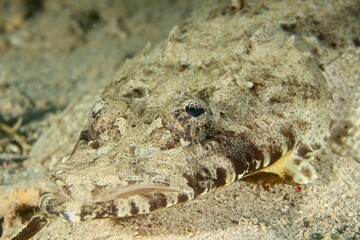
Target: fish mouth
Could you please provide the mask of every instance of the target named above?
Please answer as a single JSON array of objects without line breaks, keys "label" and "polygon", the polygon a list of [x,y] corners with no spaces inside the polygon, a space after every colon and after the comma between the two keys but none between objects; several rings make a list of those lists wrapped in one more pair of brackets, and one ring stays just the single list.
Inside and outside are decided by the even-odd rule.
[{"label": "fish mouth", "polygon": [[93,203],[94,202],[99,202],[110,201],[116,199],[127,199],[134,196],[143,195],[152,195],[160,193],[182,193],[183,191],[177,188],[168,186],[165,186],[157,184],[133,184],[135,185],[123,186],[119,186],[108,189],[101,191],[92,198]]},{"label": "fish mouth", "polygon": [[[100,198],[98,197],[94,198],[95,202],[88,204],[84,209],[98,209],[93,213],[89,214],[94,218],[100,218],[113,216],[118,217],[125,217],[149,213],[173,206],[187,201],[193,198],[194,195],[189,192],[181,191],[180,189],[167,186],[152,185],[152,184],[147,185],[143,184],[143,185],[138,184],[131,186],[124,186],[112,189],[106,194],[102,193]],[[79,213],[80,221],[88,219],[86,210]]]}]

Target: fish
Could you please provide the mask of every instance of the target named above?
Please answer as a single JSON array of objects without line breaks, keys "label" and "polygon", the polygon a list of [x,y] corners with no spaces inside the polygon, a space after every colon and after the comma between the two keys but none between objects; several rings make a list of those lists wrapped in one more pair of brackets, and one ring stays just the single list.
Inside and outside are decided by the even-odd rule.
[{"label": "fish", "polygon": [[[39,199],[39,208],[47,214],[75,222],[101,218],[120,218],[149,213],[181,204],[255,174],[262,173],[276,174],[286,182],[301,184],[312,184],[318,178],[315,168],[311,163],[314,158],[321,157],[321,150],[328,146],[337,154],[358,157],[360,120],[359,115],[360,51],[357,42],[360,27],[347,25],[350,20],[359,25],[355,20],[360,8],[359,2],[348,14],[340,9],[350,9],[347,2],[339,4],[339,12],[326,11],[330,5],[310,11],[307,4],[293,3],[294,11],[290,15],[280,2],[266,3],[258,2],[244,4],[239,10],[224,3],[214,3],[199,9],[182,25],[173,28],[164,42],[153,47],[150,43],[135,57],[127,61],[105,89],[100,99],[96,100],[89,112],[88,123],[82,131],[71,155],[65,161],[54,168],[49,176],[49,189]],[[314,21],[314,14],[323,14],[324,23]],[[341,35],[332,27],[335,22],[341,30]]]}]

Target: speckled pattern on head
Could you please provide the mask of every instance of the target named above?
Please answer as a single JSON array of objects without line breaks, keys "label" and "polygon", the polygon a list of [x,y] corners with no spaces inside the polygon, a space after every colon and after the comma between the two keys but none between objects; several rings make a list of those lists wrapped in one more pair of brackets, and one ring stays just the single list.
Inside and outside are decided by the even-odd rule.
[{"label": "speckled pattern on head", "polygon": [[[274,4],[271,10],[280,12],[271,19],[263,8],[249,27],[243,19],[251,17],[260,5],[248,6],[247,11],[232,12],[228,5],[223,4],[197,12],[197,17],[189,20],[183,27],[174,27],[165,43],[153,48],[149,45],[134,59],[127,61],[110,85],[105,89],[102,99],[96,102],[89,115],[89,124],[84,129],[71,157],[52,171],[51,180],[56,186],[56,190],[43,195],[39,204],[41,209],[53,215],[60,216],[70,221],[83,221],[95,218],[114,217],[123,217],[147,213],[188,201],[215,188],[228,185],[239,179],[260,172],[270,172],[303,185],[317,179],[316,172],[309,162],[326,143],[331,125],[332,95],[323,72],[322,61],[332,53],[330,47],[311,36],[313,26],[306,23],[311,20],[311,14],[298,8],[306,22],[299,22],[299,33],[283,24],[293,20]],[[324,59],[319,58],[320,51],[326,53]]]}]

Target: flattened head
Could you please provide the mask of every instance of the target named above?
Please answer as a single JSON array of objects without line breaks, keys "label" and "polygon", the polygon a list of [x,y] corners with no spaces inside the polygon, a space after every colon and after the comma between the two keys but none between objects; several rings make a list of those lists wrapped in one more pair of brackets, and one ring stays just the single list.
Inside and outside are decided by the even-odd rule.
[{"label": "flattened head", "polygon": [[[279,34],[258,45],[254,44],[255,51],[250,54],[240,56],[235,52],[223,59],[214,58],[209,64],[200,68],[190,62],[185,70],[166,60],[170,53],[158,51],[151,57],[135,59],[135,63],[126,65],[117,78],[90,111],[88,125],[82,133],[73,153],[66,163],[57,167],[53,172],[53,179],[59,190],[42,198],[41,207],[52,214],[63,216],[70,220],[83,220],[102,217],[119,217],[145,213],[180,203],[262,170],[284,176],[292,176],[293,180],[304,183],[314,180],[313,168],[294,163],[295,156],[306,158],[311,151],[319,148],[326,136],[330,122],[328,109],[330,96],[323,76],[316,62],[308,53],[299,51],[295,46],[293,38],[284,43],[284,34]],[[172,59],[180,59],[183,53],[179,47],[182,43],[172,43]],[[220,45],[229,51],[236,48],[237,42]],[[308,152],[299,151],[299,146]],[[315,105],[318,111],[313,114]]]}]

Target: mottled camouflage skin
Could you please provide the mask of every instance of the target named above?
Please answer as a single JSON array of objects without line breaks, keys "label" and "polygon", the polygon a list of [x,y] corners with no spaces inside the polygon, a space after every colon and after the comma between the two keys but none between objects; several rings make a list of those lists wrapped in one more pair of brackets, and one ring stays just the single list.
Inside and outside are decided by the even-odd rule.
[{"label": "mottled camouflage skin", "polygon": [[174,27],[166,42],[154,48],[148,46],[136,57],[126,63],[90,111],[88,125],[84,129],[70,158],[51,173],[51,181],[55,186],[52,192],[44,194],[40,201],[40,207],[48,213],[73,221],[82,221],[94,218],[111,217],[122,217],[147,213],[184,202],[257,172],[271,172],[298,183],[312,182],[317,177],[314,168],[308,163],[326,142],[331,127],[333,106],[331,92],[323,73],[322,63],[336,54],[330,45],[317,39],[315,35],[316,27],[311,25],[311,14],[299,7],[298,11],[302,18],[296,22],[274,3],[272,11],[278,11],[276,17],[270,18],[269,12],[259,4],[247,6],[245,10],[232,13],[226,5],[201,10],[182,27]]}]

